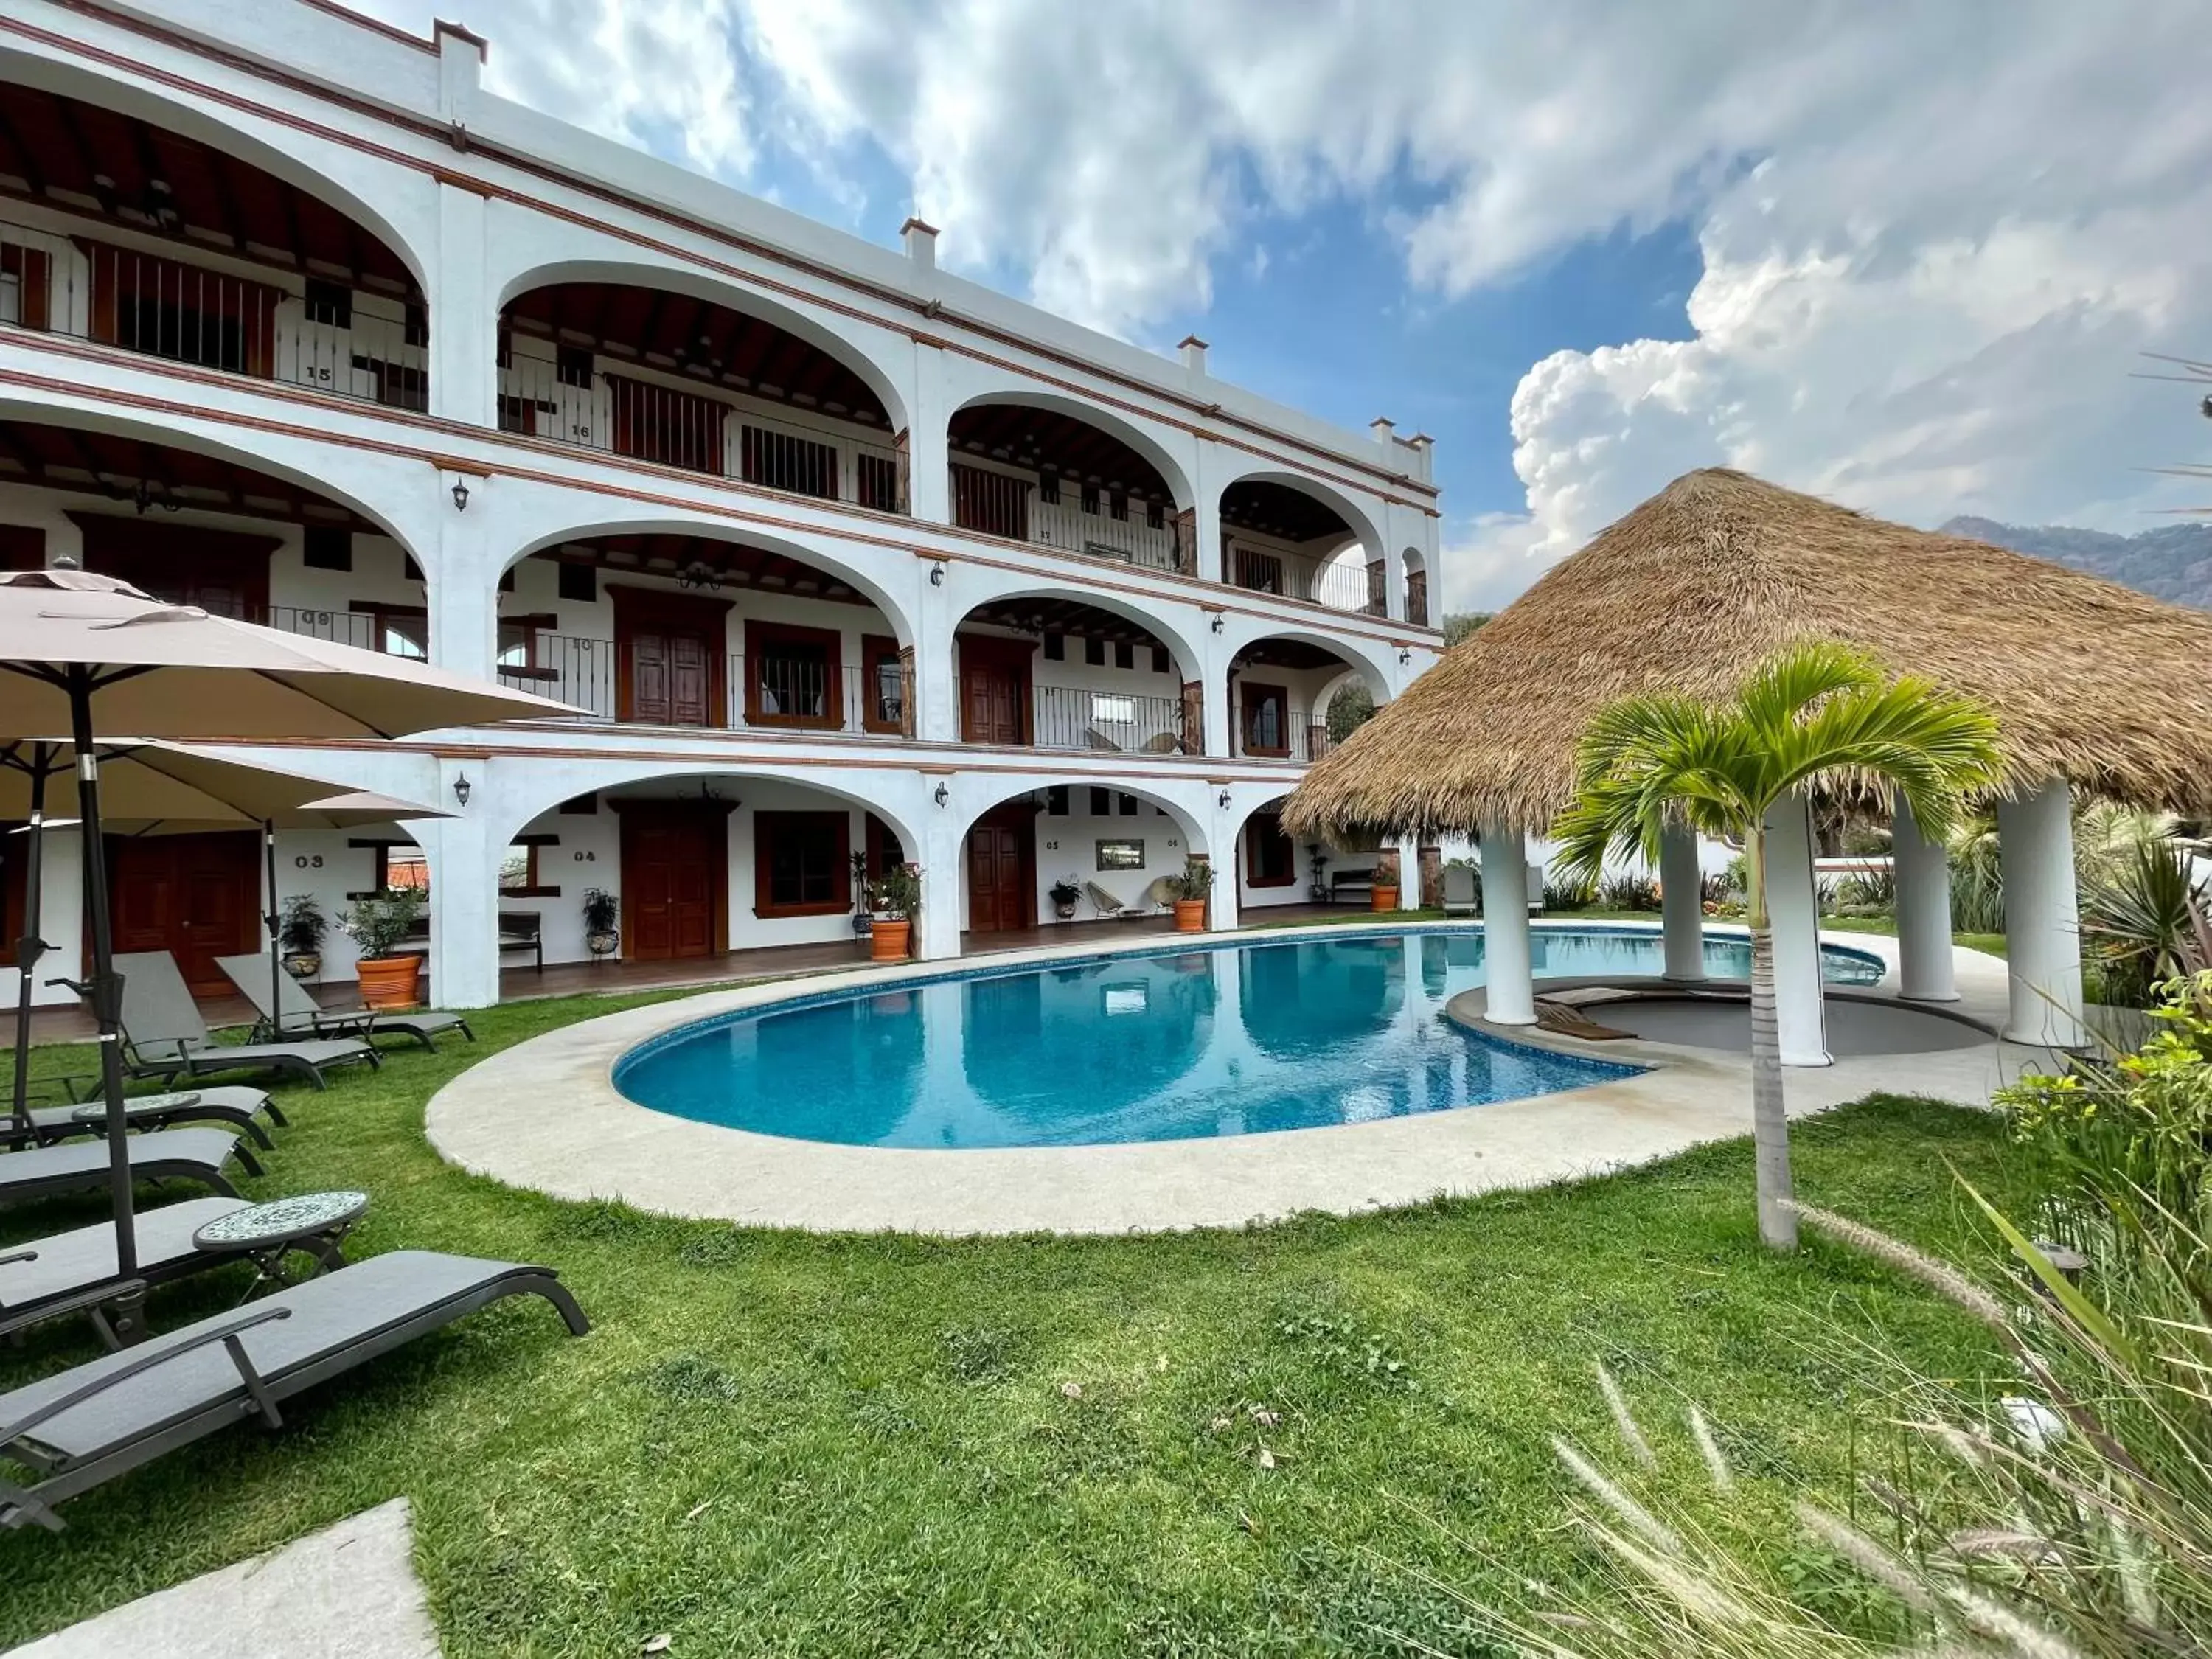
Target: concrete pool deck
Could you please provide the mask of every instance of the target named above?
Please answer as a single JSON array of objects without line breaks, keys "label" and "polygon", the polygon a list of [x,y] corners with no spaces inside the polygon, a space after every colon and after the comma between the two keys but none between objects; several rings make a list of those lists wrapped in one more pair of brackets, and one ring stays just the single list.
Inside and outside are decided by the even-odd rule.
[{"label": "concrete pool deck", "polygon": [[[665,1214],[823,1231],[899,1230],[951,1236],[1044,1231],[1097,1235],[1239,1224],[1312,1210],[1344,1214],[1453,1194],[1538,1186],[1649,1162],[1704,1142],[1749,1133],[1748,1054],[1644,1037],[1597,1043],[1484,1024],[1480,988],[1453,998],[1449,1015],[1493,1038],[1651,1068],[1632,1078],[1525,1099],[1338,1126],[1207,1139],[1077,1146],[933,1150],[838,1146],[702,1123],[635,1105],[613,1087],[614,1063],[650,1036],[723,1013],[840,990],[887,989],[977,965],[927,963],[810,976],[802,983],[756,984],[584,1020],[489,1057],[449,1082],[428,1103],[426,1128],[432,1144],[450,1163],[507,1183],[568,1200],[611,1199]],[[1839,1054],[1832,1066],[1788,1072],[1789,1109],[1797,1116],[1882,1091],[1980,1103],[1998,1083],[2052,1063],[2049,1053],[1997,1040],[2008,994],[2003,962],[1961,947],[1956,954],[1960,1001],[1942,1006],[1944,1047]],[[1887,969],[1881,982],[1829,998],[1899,1013],[1895,941],[1878,935],[1823,933],[1822,941],[1881,957]],[[989,960],[990,973],[1161,949],[1154,937],[1113,949],[1091,945],[1011,952]],[[1322,927],[1190,936],[1194,948],[1346,939],[1357,929]],[[1466,923],[1381,923],[1392,935],[1465,930]],[[1620,979],[1540,981],[1540,993],[1577,984],[1660,985]],[[1957,1022],[1977,1030],[1977,1039],[1959,1047]],[[1909,1024],[1875,1020],[1893,1034]]]}]

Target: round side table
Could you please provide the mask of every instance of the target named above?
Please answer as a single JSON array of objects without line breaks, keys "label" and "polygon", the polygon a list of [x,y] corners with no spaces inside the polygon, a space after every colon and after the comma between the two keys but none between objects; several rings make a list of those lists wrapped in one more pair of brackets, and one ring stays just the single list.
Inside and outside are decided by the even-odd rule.
[{"label": "round side table", "polygon": [[192,1237],[195,1248],[205,1251],[243,1255],[256,1264],[257,1273],[241,1301],[250,1298],[263,1285],[283,1285],[282,1265],[286,1255],[296,1250],[310,1255],[315,1264],[307,1278],[345,1266],[342,1243],[365,1212],[369,1200],[365,1192],[337,1190],[297,1195],[243,1207],[216,1218],[200,1228]]}]

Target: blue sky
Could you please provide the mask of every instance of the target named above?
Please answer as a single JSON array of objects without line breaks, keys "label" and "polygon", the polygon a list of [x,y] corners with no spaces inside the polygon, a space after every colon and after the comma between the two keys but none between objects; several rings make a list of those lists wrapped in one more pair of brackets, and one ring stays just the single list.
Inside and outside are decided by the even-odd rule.
[{"label": "blue sky", "polygon": [[[909,210],[941,227],[944,263],[1048,309],[1163,351],[1190,331],[1209,340],[1215,373],[1360,432],[1378,414],[1438,439],[1448,605],[1493,607],[1685,469],[1726,464],[1906,522],[1933,525],[1958,514],[2133,532],[2195,497],[2149,468],[2204,457],[2193,398],[2129,377],[2143,351],[2212,352],[2212,101],[2202,94],[2202,0],[1960,0],[1929,9],[1702,0],[1658,8],[1620,0],[464,0],[462,20],[489,38],[492,89],[889,245]],[[355,0],[407,27],[427,30],[432,0]]]}]

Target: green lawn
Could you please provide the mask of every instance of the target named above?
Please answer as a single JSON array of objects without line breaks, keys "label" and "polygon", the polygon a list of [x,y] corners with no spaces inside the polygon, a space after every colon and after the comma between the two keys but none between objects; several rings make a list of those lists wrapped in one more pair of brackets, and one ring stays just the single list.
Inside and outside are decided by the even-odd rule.
[{"label": "green lawn", "polygon": [[[514,1194],[443,1166],[421,1137],[423,1103],[441,1080],[488,1050],[615,1004],[580,1000],[512,1005],[482,1015],[477,1048],[394,1054],[384,1072],[285,1097],[294,1112],[260,1194],[359,1184],[375,1200],[356,1254],[410,1244],[556,1264],[599,1325],[575,1342],[542,1304],[512,1304],[473,1318],[289,1408],[283,1433],[236,1428],[69,1504],[67,1533],[0,1536],[0,1646],[290,1539],[398,1493],[413,1499],[420,1560],[448,1656],[626,1656],[665,1631],[673,1655],[1410,1652],[1398,1637],[1473,1652],[1459,1608],[1413,1569],[1494,1593],[1519,1576],[1576,1573],[1547,1437],[1559,1429],[1608,1445],[1590,1367],[1605,1358],[1678,1447],[1680,1406],[1704,1401],[1755,1481],[1748,1505],[1848,1486],[1854,1412],[1879,1414],[1858,1339],[1871,1332],[1945,1372],[1996,1364],[1975,1331],[1891,1273],[1820,1244],[1780,1260],[1754,1243],[1747,1146],[1736,1143],[1574,1188],[1241,1231],[1145,1239],[942,1241],[755,1232]],[[1990,1117],[1931,1103],[1877,1099],[1800,1127],[1801,1189],[1940,1249],[1978,1248],[1946,1164],[2002,1191],[2009,1171]],[[0,1383],[88,1357],[85,1328],[66,1324],[0,1353]],[[160,1294],[157,1322],[209,1311],[238,1291],[235,1279]],[[98,1216],[82,1203],[9,1212],[2,1241]],[[1431,1522],[1448,1522],[1492,1561],[1455,1552]]]}]

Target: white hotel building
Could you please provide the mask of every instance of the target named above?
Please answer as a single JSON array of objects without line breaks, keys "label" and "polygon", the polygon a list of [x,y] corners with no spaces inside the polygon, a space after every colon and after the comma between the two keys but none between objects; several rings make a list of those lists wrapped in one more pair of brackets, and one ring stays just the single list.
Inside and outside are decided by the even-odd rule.
[{"label": "white hotel building", "polygon": [[[1385,702],[1435,660],[1438,513],[1426,437],[1347,433],[1212,379],[1195,339],[1173,361],[1084,330],[937,268],[933,228],[910,222],[901,251],[876,246],[549,118],[483,88],[486,43],[449,24],[420,40],[319,0],[13,0],[0,14],[0,556],[16,568],[72,555],[167,598],[502,679],[579,707],[575,719],[382,743],[246,750],[290,769],[443,807],[448,820],[280,838],[278,887],[338,907],[403,860],[428,865],[434,995],[456,1007],[498,1000],[501,915],[533,919],[549,964],[583,959],[582,891],[619,895],[623,958],[641,964],[854,937],[854,860],[917,862],[924,875],[920,954],[933,958],[1056,920],[1048,890],[1068,877],[1132,902],[1196,852],[1218,866],[1212,921],[1310,897],[1311,860],[1277,829],[1272,809],[1328,741],[1329,704],[1349,686]],[[234,833],[141,840],[112,849],[122,945],[173,950],[203,987],[215,956],[259,945],[255,838]],[[49,918],[78,914],[76,859],[57,844],[44,896]],[[15,837],[0,936],[14,939],[23,894]],[[70,971],[76,929],[51,927],[49,971]],[[349,946],[333,933],[325,977],[351,977]]]}]

